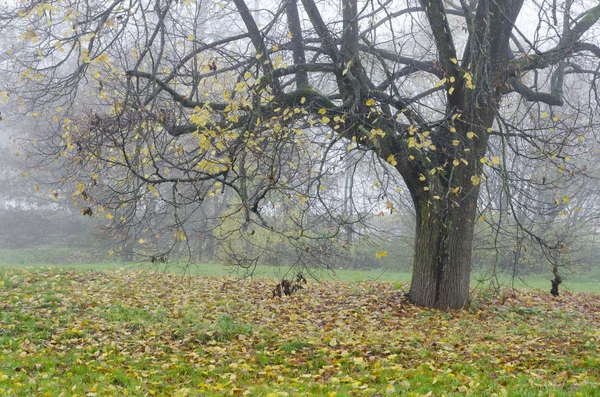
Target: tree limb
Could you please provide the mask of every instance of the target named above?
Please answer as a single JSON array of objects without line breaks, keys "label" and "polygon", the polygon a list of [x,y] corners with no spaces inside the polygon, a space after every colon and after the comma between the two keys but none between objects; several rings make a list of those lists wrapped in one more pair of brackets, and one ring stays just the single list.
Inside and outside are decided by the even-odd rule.
[{"label": "tree limb", "polygon": [[452,59],[456,60],[457,56],[455,45],[452,37],[451,30],[449,25],[445,8],[442,0],[420,0],[421,5],[425,10],[425,14],[427,18],[434,37],[435,44],[438,52],[438,60],[445,73],[451,76],[458,75],[458,65]]},{"label": "tree limb", "polygon": [[[288,0],[288,4],[286,8],[287,16],[288,28],[292,36],[291,41],[292,52],[295,65],[306,63],[306,59],[303,44],[302,32],[297,4],[297,0]],[[308,75],[306,70],[298,69],[296,72],[296,84],[299,89],[303,84],[308,84]]]},{"label": "tree limb", "polygon": [[184,107],[189,108],[202,107],[207,105],[216,110],[223,110],[228,106],[222,103],[200,102],[193,101],[189,99],[185,96],[180,94],[163,81],[159,79],[154,75],[150,73],[133,70],[129,70],[131,71],[126,71],[126,76],[146,79],[156,84],[163,90],[167,92],[173,99],[175,101],[179,103]]},{"label": "tree limb", "polygon": [[[234,3],[248,31],[250,38],[257,53],[257,57],[259,54],[264,74],[272,74],[273,66],[270,60],[268,49],[264,41],[261,33],[244,0],[233,0]],[[275,78],[272,83],[276,91],[280,91],[280,84]]]},{"label": "tree limb", "polygon": [[317,34],[322,41],[324,50],[335,64],[339,63],[338,51],[331,33],[325,24],[317,7],[313,0],[302,0],[303,7],[309,18]]},{"label": "tree limb", "polygon": [[558,93],[545,93],[533,90],[517,80],[516,78],[512,78],[508,81],[511,88],[501,93],[505,94],[511,92],[516,92],[520,94],[524,98],[528,101],[533,102],[540,102],[545,103],[551,106],[562,106],[564,102],[563,101],[562,96]]},{"label": "tree limb", "polygon": [[[384,59],[401,64],[408,65],[400,71],[394,73],[398,73],[398,77],[402,77],[407,76],[415,72],[421,71],[429,73],[434,75],[440,79],[444,76],[443,70],[441,70],[438,64],[431,61],[426,62],[417,60],[409,57],[404,56],[382,49],[375,48],[370,46],[364,45],[360,46],[360,50],[371,54],[379,56]],[[392,83],[391,81],[386,84],[383,83],[379,86],[382,88]]]}]

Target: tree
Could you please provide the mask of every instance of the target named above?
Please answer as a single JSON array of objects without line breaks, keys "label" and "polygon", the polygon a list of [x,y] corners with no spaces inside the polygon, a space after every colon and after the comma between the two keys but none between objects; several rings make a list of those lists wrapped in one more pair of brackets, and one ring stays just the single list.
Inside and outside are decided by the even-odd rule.
[{"label": "tree", "polygon": [[[379,162],[379,175],[388,183],[400,174],[410,193],[416,212],[416,244],[410,299],[419,306],[458,309],[468,301],[474,224],[478,218],[478,200],[485,167],[503,166],[499,156],[488,156],[490,148],[519,148],[515,152],[575,173],[567,152],[597,126],[598,28],[600,6],[592,1],[554,0],[527,4],[522,0],[367,2],[349,0],[333,3],[310,0],[290,0],[272,4],[274,11],[250,10],[245,0],[204,3],[135,0],[110,2],[69,0],[2,6],[2,29],[16,31],[21,40],[10,49],[11,67],[21,73],[21,94],[36,106],[62,106],[54,117],[62,138],[55,155],[89,177],[77,192],[91,194],[124,226],[144,218],[148,208],[144,198],[152,194],[174,209],[175,222],[170,224],[176,239],[183,237],[187,209],[226,188],[235,193],[235,204],[226,214],[235,215],[243,232],[251,222],[272,229],[265,214],[287,204],[298,209],[291,218],[296,230],[286,235],[304,252],[320,257],[308,242],[338,237],[341,229],[335,226],[348,221],[336,195],[325,198],[326,175],[348,151],[362,152],[367,160]],[[95,97],[88,96],[92,85],[97,90]],[[143,231],[152,227],[147,219]]]}]

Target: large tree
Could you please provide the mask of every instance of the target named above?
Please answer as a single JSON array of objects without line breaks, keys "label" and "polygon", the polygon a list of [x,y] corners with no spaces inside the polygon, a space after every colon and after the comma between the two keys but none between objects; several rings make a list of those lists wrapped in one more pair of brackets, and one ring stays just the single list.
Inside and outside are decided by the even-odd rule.
[{"label": "large tree", "polygon": [[[599,3],[592,1],[561,0],[528,2],[522,0],[426,1],[291,0],[259,4],[266,8],[251,10],[244,0],[213,2],[127,0],[101,1],[59,0],[2,6],[1,34],[15,34],[15,44],[9,51],[11,73],[18,70],[23,87],[13,88],[26,104],[39,107],[60,106],[59,113],[53,116],[61,132],[48,137],[46,155],[74,166],[74,174],[89,175],[75,193],[109,210],[120,228],[145,219],[145,230],[152,229],[168,204],[172,209],[175,240],[183,238],[184,226],[203,200],[225,188],[234,192],[236,205],[227,212],[243,215],[225,231],[244,230],[251,221],[273,230],[269,221],[280,208],[287,208],[292,223],[284,226],[301,248],[309,237],[318,242],[320,234],[339,239],[335,224],[354,222],[339,202],[339,195],[325,196],[327,173],[334,173],[346,151],[358,151],[369,161],[380,159],[382,179],[389,184],[397,171],[410,193],[416,214],[416,243],[410,298],[415,304],[440,308],[462,308],[468,299],[474,225],[478,217],[478,200],[485,167],[502,169],[501,155],[509,151],[557,165],[558,171],[575,172],[567,154],[597,125],[598,35]],[[90,96],[89,86],[95,86],[96,96]],[[299,252],[314,253],[309,246]]]}]

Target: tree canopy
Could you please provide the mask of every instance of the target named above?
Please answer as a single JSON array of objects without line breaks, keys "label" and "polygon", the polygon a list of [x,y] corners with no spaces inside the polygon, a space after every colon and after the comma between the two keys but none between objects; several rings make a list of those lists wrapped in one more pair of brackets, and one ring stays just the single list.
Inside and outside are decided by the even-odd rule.
[{"label": "tree canopy", "polygon": [[[395,209],[393,195],[406,186],[416,213],[415,257],[410,299],[418,305],[460,309],[468,300],[474,223],[479,219],[478,205],[482,184],[495,174],[506,201],[494,205],[515,206],[513,196],[540,211],[557,199],[555,190],[575,181],[587,170],[582,156],[595,148],[589,142],[598,126],[599,29],[600,5],[597,1],[560,0],[527,2],[523,0],[427,1],[290,0],[281,2],[124,0],[102,1],[59,0],[2,5],[0,32],[8,39],[3,63],[12,79],[1,95],[18,98],[24,111],[47,116],[50,128],[34,139],[42,159],[75,186],[74,198],[80,206],[102,213],[115,231],[159,251],[205,230],[220,227],[219,236],[252,235],[258,227],[278,234],[295,243],[300,257],[318,262],[341,238],[344,225],[359,222],[364,214]],[[347,168],[369,163],[367,173],[349,179],[358,183],[348,190],[373,199],[360,202],[334,188],[333,177]],[[543,190],[550,196],[536,201],[518,195]],[[561,196],[554,206],[568,207],[569,196]],[[529,237],[544,241],[520,224]],[[228,194],[227,205],[217,199]],[[286,212],[285,223],[277,215]]]}]

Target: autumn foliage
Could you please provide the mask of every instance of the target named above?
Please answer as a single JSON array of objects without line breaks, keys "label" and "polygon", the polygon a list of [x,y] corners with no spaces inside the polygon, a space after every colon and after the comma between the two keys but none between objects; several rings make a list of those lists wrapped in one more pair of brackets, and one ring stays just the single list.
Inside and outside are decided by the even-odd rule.
[{"label": "autumn foliage", "polygon": [[314,395],[320,396],[381,395],[438,396],[493,396],[521,395],[596,396],[600,379],[600,296],[568,292],[555,299],[546,292],[505,290],[494,296],[483,291],[474,292],[469,309],[460,312],[423,309],[407,303],[404,297],[406,285],[374,282],[310,282],[290,297],[272,298],[271,291],[276,282],[266,279],[241,281],[228,278],[195,277],[128,271],[108,272],[4,271],[0,275],[0,394],[15,396],[114,396],[133,395],[222,396],[226,395],[277,396]]}]

